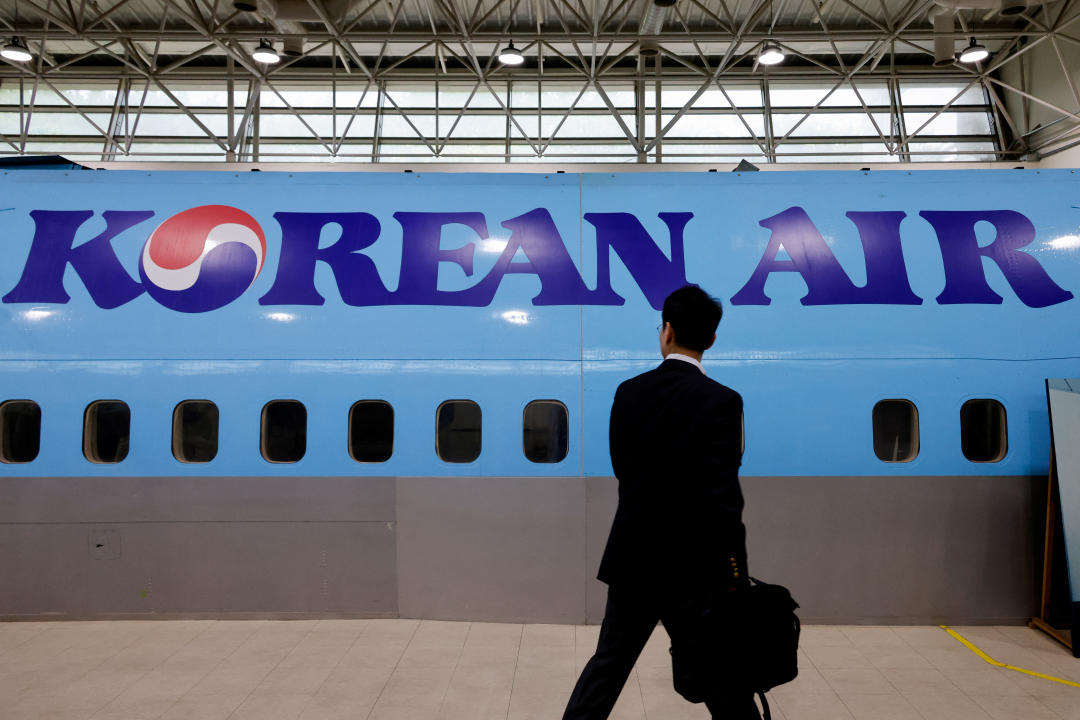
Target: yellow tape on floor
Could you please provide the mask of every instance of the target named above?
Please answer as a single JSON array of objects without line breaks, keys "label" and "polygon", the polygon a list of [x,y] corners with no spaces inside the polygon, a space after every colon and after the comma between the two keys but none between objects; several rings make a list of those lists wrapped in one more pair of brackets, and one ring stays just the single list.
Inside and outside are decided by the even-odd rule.
[{"label": "yellow tape on floor", "polygon": [[1005,668],[1031,676],[1067,685],[1075,687],[1080,687],[1080,683],[1075,682],[1029,670],[996,661],[954,630],[942,624],[941,628],[968,648],[986,662],[997,667]]}]

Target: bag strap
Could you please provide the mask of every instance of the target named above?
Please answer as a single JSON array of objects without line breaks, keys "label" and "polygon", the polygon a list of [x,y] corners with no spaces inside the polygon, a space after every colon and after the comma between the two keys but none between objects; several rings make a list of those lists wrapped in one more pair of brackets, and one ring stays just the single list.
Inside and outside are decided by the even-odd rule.
[{"label": "bag strap", "polygon": [[769,705],[765,697],[765,693],[759,691],[757,694],[760,700],[763,712],[763,720],[772,720]]}]

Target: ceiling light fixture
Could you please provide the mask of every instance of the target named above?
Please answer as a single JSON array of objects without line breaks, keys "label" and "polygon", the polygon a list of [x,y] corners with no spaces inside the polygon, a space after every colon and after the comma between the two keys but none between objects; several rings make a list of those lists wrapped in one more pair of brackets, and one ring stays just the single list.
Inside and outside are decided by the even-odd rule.
[{"label": "ceiling light fixture", "polygon": [[524,57],[520,51],[514,47],[512,40],[507,47],[499,51],[498,59],[502,64],[516,66],[524,63]]},{"label": "ceiling light fixture", "polygon": [[274,49],[272,43],[266,39],[262,39],[256,49],[252,54],[252,58],[257,62],[270,65],[280,62],[280,56]]},{"label": "ceiling light fixture", "polygon": [[763,46],[757,58],[758,63],[768,66],[776,65],[784,61],[785,57],[783,49],[777,44],[771,41],[767,41]]},{"label": "ceiling light fixture", "polygon": [[990,54],[986,47],[977,43],[975,37],[971,37],[969,45],[960,54],[959,61],[967,64],[980,62],[988,58]]},{"label": "ceiling light fixture", "polygon": [[16,62],[29,62],[33,57],[30,51],[19,37],[13,36],[10,43],[4,46],[0,51],[0,56],[8,60]]}]

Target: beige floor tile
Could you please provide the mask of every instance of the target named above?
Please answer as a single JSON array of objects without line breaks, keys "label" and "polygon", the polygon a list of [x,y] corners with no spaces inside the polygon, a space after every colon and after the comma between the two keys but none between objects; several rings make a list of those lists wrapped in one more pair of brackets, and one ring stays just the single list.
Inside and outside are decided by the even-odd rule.
[{"label": "beige floor tile", "polygon": [[922,720],[920,714],[908,700],[898,693],[866,694],[854,693],[841,695],[841,700],[855,720]]},{"label": "beige floor tile", "polygon": [[338,697],[314,696],[300,713],[298,720],[363,720],[368,717],[374,705],[374,698],[369,700],[357,699],[346,699]]},{"label": "beige floor tile", "polygon": [[519,673],[514,676],[512,687],[513,694],[520,694],[539,695],[543,694],[568,696],[573,689],[576,678],[566,674],[559,675],[540,673]]},{"label": "beige floor tile", "polygon": [[466,645],[462,650],[457,660],[457,665],[475,666],[492,665],[490,664],[508,665],[512,668],[517,663],[519,654],[519,646],[503,643],[501,644],[484,646]]},{"label": "beige floor tile", "polygon": [[366,720],[437,720],[439,710],[412,706],[386,705],[385,704],[374,707]]},{"label": "beige floor tile", "polygon": [[548,720],[561,717],[571,692],[571,688],[563,688],[561,692],[555,691],[538,691],[519,689],[516,685],[511,695],[507,717],[511,720]]},{"label": "beige floor tile", "polygon": [[344,655],[351,649],[356,641],[356,637],[349,635],[340,635],[336,636],[325,633],[316,634],[312,633],[299,642],[281,661],[280,667],[333,667],[339,663]]},{"label": "beige floor tile", "polygon": [[498,718],[506,718],[509,710],[511,695],[511,684],[488,685],[482,684],[459,684],[453,681],[444,696],[438,711],[438,717],[442,720],[494,720]]},{"label": "beige floor tile", "polygon": [[1063,695],[1031,695],[1036,699],[1054,711],[1063,720],[1080,720],[1080,692],[1076,697],[1071,697]]},{"label": "beige floor tile", "polygon": [[1035,698],[1028,696],[972,696],[976,703],[994,720],[1058,720],[1058,715],[1049,707]]},{"label": "beige floor tile", "polygon": [[371,647],[354,645],[346,654],[342,656],[335,668],[347,667],[359,670],[382,671],[390,672],[396,667],[401,658],[405,647],[396,648],[384,647]]},{"label": "beige floor tile", "polygon": [[923,657],[927,659],[935,668],[950,668],[974,670],[979,669],[984,669],[991,666],[968,649],[961,646],[957,645],[947,648],[928,648],[920,651]]},{"label": "beige floor tile", "polygon": [[55,628],[57,624],[53,623],[6,622],[0,624],[0,656],[13,650],[28,641],[47,631],[51,628]]},{"label": "beige floor tile", "polygon": [[243,701],[244,697],[236,698],[218,695],[220,696],[183,697],[167,709],[159,720],[226,720]]},{"label": "beige floor tile", "polygon": [[470,627],[467,639],[468,644],[480,644],[493,642],[498,643],[510,640],[518,641],[522,636],[524,625],[519,623],[495,623],[473,622]]},{"label": "beige floor tile", "polygon": [[673,679],[671,667],[669,666],[648,666],[644,667],[638,666],[635,669],[639,682],[643,684],[666,686],[670,688],[673,684]]},{"label": "beige floor tile", "polygon": [[906,695],[927,694],[957,694],[961,692],[942,671],[936,668],[887,668],[881,671],[886,678],[897,690]]},{"label": "beige floor tile", "polygon": [[575,626],[575,644],[579,647],[587,647],[592,649],[596,648],[598,642],[600,631],[600,626],[595,625],[589,626]]},{"label": "beige floor tile", "polygon": [[59,697],[68,697],[74,706],[101,708],[121,695],[131,683],[104,683],[82,677],[55,690],[54,694]]},{"label": "beige floor tile", "polygon": [[1008,637],[994,627],[974,626],[976,627],[952,627],[952,629],[968,641],[993,658],[1005,662],[1009,662],[1006,658],[1010,656],[1015,657],[1017,653],[1024,653],[1026,649],[1010,641]]},{"label": "beige floor tile", "polygon": [[414,637],[413,642],[431,642],[440,643],[463,644],[471,629],[471,623],[456,621],[443,621],[423,620],[420,625]]},{"label": "beige floor tile", "polygon": [[639,667],[654,667],[665,666],[670,668],[671,663],[670,646],[670,638],[662,628],[657,628],[653,632],[642,652],[637,663]]},{"label": "beige floor tile", "polygon": [[533,648],[539,646],[573,647],[575,635],[574,626],[560,625],[529,624],[524,626],[524,631],[522,635],[522,649]]},{"label": "beige floor tile", "polygon": [[840,630],[851,642],[856,648],[883,648],[906,649],[909,645],[890,627],[866,626],[840,626]]},{"label": "beige floor tile", "polygon": [[1020,687],[1025,693],[1033,696],[1050,695],[1076,698],[1080,704],[1080,688],[1037,677],[1033,677],[1019,672],[1006,670],[1011,681]]},{"label": "beige floor tile", "polygon": [[1071,656],[1071,652],[1056,652],[1052,655],[1042,652],[1041,657],[1045,659],[1046,667],[1050,674],[1076,683],[1080,683],[1080,660]]},{"label": "beige floor tile", "polygon": [[925,720],[990,720],[990,716],[972,699],[958,691],[947,694],[905,694],[906,698],[916,707]]},{"label": "beige floor tile", "polygon": [[253,666],[241,664],[223,664],[214,668],[188,690],[185,696],[192,697],[218,695],[239,696],[243,698],[255,690],[272,668],[263,666]]},{"label": "beige floor tile", "polygon": [[773,690],[774,693],[824,693],[833,692],[832,688],[822,675],[809,661],[799,663],[799,672],[795,679]]},{"label": "beige floor tile", "polygon": [[805,653],[817,669],[834,668],[857,668],[871,666],[869,659],[853,646],[830,645],[822,646],[809,645],[804,647]]},{"label": "beige floor tile", "polygon": [[516,670],[514,663],[485,662],[481,663],[466,663],[462,662],[456,667],[450,684],[451,688],[458,686],[478,687],[485,688],[493,687],[512,686],[515,678]]},{"label": "beige floor tile", "polygon": [[870,667],[862,668],[823,668],[819,671],[835,692],[841,695],[848,694],[885,694],[896,692],[896,689],[879,670]]},{"label": "beige floor tile", "polygon": [[1020,646],[1039,649],[1065,650],[1062,645],[1041,631],[1025,626],[1015,626],[1011,627],[998,627],[997,630],[1011,642]]},{"label": "beige floor tile", "polygon": [[462,643],[452,644],[424,644],[414,641],[401,656],[397,665],[399,669],[447,669],[452,670],[457,664],[461,656],[463,648]]},{"label": "beige floor tile", "polygon": [[911,647],[920,650],[927,648],[956,648],[957,641],[941,628],[936,626],[917,626],[915,627],[895,627],[891,630]]},{"label": "beige floor tile", "polygon": [[329,676],[333,669],[324,666],[306,667],[288,667],[279,665],[262,679],[258,686],[258,691],[272,691],[277,693],[305,695],[315,693]]},{"label": "beige floor tile", "polygon": [[15,714],[35,714],[39,718],[48,718],[54,716],[76,716],[87,718],[110,702],[111,698],[97,698],[91,701],[79,696],[61,692],[29,692],[23,693],[0,706],[0,713],[5,715],[9,711]]},{"label": "beige floor tile", "polygon": [[969,696],[978,696],[1025,695],[1025,691],[1012,679],[1012,671],[993,667],[988,665],[985,669],[944,669],[943,673],[956,687]]},{"label": "beige floor tile", "polygon": [[316,694],[325,697],[333,697],[354,701],[369,700],[373,704],[385,687],[390,677],[390,673],[381,674],[377,673],[360,673],[350,668],[336,668],[317,689]]},{"label": "beige floor tile", "polygon": [[928,668],[933,667],[929,660],[917,651],[906,645],[902,648],[889,647],[873,648],[861,648],[861,652],[865,655],[872,665],[880,669],[889,668]]},{"label": "beige floor tile", "polygon": [[107,704],[90,716],[91,720],[155,720],[165,713],[178,700],[174,698],[166,699],[162,698],[149,698],[136,702],[125,700],[115,700]]},{"label": "beige floor tile", "polygon": [[518,664],[523,665],[548,667],[558,665],[573,665],[575,660],[575,651],[573,645],[534,645],[532,646],[523,646],[518,653]]},{"label": "beige floor tile", "polygon": [[1008,637],[1004,634],[995,626],[948,626],[954,631],[963,636],[970,641],[977,645],[979,642],[999,644],[1009,642]]},{"label": "beige floor tile", "polygon": [[425,709],[437,710],[449,686],[452,671],[404,671],[400,670],[393,673],[387,682],[378,698],[376,705],[395,705],[412,706]]},{"label": "beige floor tile", "polygon": [[800,642],[801,647],[852,647],[852,642],[840,626],[802,626]]},{"label": "beige floor tile", "polygon": [[834,693],[808,693],[775,698],[778,705],[788,720],[852,720],[853,717],[838,695]]},{"label": "beige floor tile", "polygon": [[308,695],[275,693],[269,692],[257,692],[252,694],[241,703],[230,716],[230,720],[296,720],[311,701],[312,696]]},{"label": "beige floor tile", "polygon": [[141,717],[157,717],[198,683],[199,676],[182,675],[175,673],[166,673],[159,671],[152,671],[127,687],[101,709],[107,713],[126,710]]}]

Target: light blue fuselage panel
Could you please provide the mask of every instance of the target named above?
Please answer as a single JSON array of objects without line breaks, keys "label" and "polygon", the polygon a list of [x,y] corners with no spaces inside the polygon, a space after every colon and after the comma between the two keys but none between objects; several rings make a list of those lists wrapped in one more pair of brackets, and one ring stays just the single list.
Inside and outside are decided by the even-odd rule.
[{"label": "light blue fuselage panel", "polygon": [[[607,414],[617,383],[659,363],[656,329],[662,297],[684,281],[699,284],[725,304],[716,344],[705,356],[708,374],[744,395],[746,429],[745,475],[1044,475],[1050,456],[1044,378],[1080,375],[1080,173],[1029,171],[672,173],[518,175],[413,173],[9,172],[1,175],[0,400],[32,399],[42,408],[41,450],[30,464],[0,464],[7,476],[102,475],[608,475]],[[182,464],[171,455],[172,409],[183,399],[211,399],[220,408],[220,453],[208,464]],[[123,399],[131,408],[130,454],[118,465],[94,465],[82,455],[83,412],[97,399]],[[302,400],[308,411],[307,453],[297,464],[270,464],[259,453],[260,409],[279,397]],[[483,450],[474,463],[448,464],[435,455],[435,408],[446,399],[476,400],[483,412]],[[971,398],[996,398],[1008,413],[1008,452],[999,463],[970,463],[960,449],[960,407]],[[395,453],[386,463],[358,464],[346,452],[349,407],[361,399],[383,399],[395,407]],[[570,411],[569,454],[558,464],[532,464],[522,453],[522,411],[534,399],[559,399]],[[904,398],[918,406],[920,451],[911,463],[885,463],[874,454],[871,415],[875,402]]]}]

